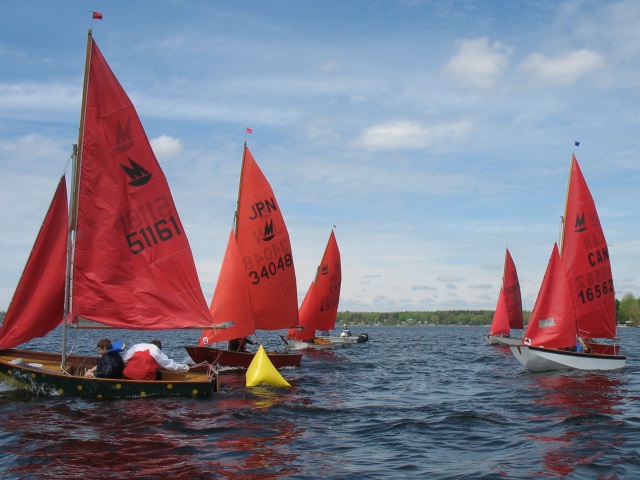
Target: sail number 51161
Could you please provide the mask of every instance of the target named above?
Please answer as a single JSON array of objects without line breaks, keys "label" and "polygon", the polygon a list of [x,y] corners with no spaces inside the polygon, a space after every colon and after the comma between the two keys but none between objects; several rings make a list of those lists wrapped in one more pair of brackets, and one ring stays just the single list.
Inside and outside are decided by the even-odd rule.
[{"label": "sail number 51161", "polygon": [[130,247],[131,253],[136,254],[142,253],[146,249],[163,242],[170,240],[176,235],[181,235],[181,230],[173,215],[167,220],[163,219],[148,225],[134,232],[127,234],[127,241]]}]

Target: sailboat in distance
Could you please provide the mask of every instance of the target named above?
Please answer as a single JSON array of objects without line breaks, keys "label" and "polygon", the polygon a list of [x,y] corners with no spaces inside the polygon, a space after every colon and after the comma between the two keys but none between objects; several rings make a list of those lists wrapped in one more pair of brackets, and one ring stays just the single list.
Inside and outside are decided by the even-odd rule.
[{"label": "sailboat in distance", "polygon": [[[586,370],[610,370],[624,368],[627,358],[619,354],[619,347],[616,343],[616,318],[615,295],[608,247],[594,202],[576,158],[572,156],[565,211],[563,219],[561,249],[554,247],[545,276],[521,345],[510,347],[516,358],[527,368],[534,371],[571,369]],[[602,342],[593,339],[603,339],[608,341]]]},{"label": "sailboat in distance", "polygon": [[334,328],[338,309],[341,283],[341,265],[340,254],[334,232],[332,230],[320,264],[317,269],[315,277],[311,283],[299,310],[300,326],[303,328],[291,328],[286,335],[281,337],[286,346],[291,349],[321,349],[330,348],[334,345],[327,339],[323,337],[316,337],[316,330],[327,331]]},{"label": "sailboat in distance", "polygon": [[[280,336],[289,349],[321,349],[330,348],[337,344],[363,343],[369,339],[366,333],[356,335],[331,336],[327,333],[335,328],[339,304],[342,279],[341,257],[334,231],[332,230],[316,273],[299,310],[300,324],[302,328],[290,329],[285,336]],[[318,331],[323,333],[317,336]]]},{"label": "sailboat in distance", "polygon": [[522,343],[522,338],[511,338],[511,329],[523,329],[523,313],[520,287],[515,264],[507,247],[505,256],[503,280],[489,334],[484,336],[486,343],[492,345],[516,345]]},{"label": "sailboat in distance", "polygon": [[[161,371],[162,380],[146,381],[84,377],[85,370],[96,365],[97,357],[69,354],[66,344],[69,327],[81,328],[80,318],[108,327],[138,330],[167,330],[211,326],[212,320],[202,292],[190,246],[171,195],[167,181],[156,159],[134,107],[107,63],[89,31],[78,147],[74,154],[71,200],[67,208],[66,180],[61,180],[0,330],[0,378],[37,393],[100,398],[129,398],[159,396],[209,397],[218,387],[217,372],[190,372],[179,374]],[[60,353],[15,349],[19,345],[49,333],[62,324],[62,344]]]},{"label": "sailboat in distance", "polygon": [[[242,345],[247,336],[259,330],[277,330],[297,327],[299,323],[295,271],[289,235],[284,219],[272,188],[245,143],[243,153],[238,200],[234,229],[230,233],[225,255],[210,307],[214,328],[204,329],[197,345],[184,346],[188,353],[196,363],[205,361],[225,367],[248,369],[255,353],[243,351]],[[276,368],[300,366],[302,355],[298,353],[282,352],[266,352],[269,358]],[[221,342],[232,342],[237,348],[219,348],[214,345]]]}]

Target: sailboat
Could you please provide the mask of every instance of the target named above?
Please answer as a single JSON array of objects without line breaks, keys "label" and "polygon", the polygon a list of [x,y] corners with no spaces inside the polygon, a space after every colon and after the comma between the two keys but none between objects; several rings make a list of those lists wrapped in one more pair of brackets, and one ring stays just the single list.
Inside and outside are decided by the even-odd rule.
[{"label": "sailboat", "polygon": [[314,279],[311,283],[299,310],[299,314],[301,329],[290,329],[282,339],[289,349],[321,349],[330,348],[337,344],[361,343],[368,340],[368,335],[364,333],[357,336],[329,336],[325,334],[317,336],[317,331],[326,332],[334,329],[338,310],[342,278],[341,273],[341,257],[334,231],[332,229]]},{"label": "sailboat", "polygon": [[[184,347],[195,363],[208,362],[224,367],[248,369],[254,356],[254,352],[238,351],[214,347],[218,343],[238,339],[243,339],[259,330],[273,331],[298,326],[297,291],[293,259],[288,231],[274,193],[271,187],[245,143],[244,147],[235,224],[230,233],[223,262],[210,307],[214,328],[203,329],[198,344]],[[267,355],[276,368],[300,366],[302,355],[298,353],[271,351]]]},{"label": "sailboat", "polygon": [[594,202],[576,158],[572,158],[560,248],[555,244],[531,317],[524,335],[523,344],[510,347],[516,358],[528,369],[538,371],[570,369],[587,370],[610,370],[624,368],[627,358],[619,354],[619,347],[616,343],[616,321],[615,296],[608,247]]},{"label": "sailboat", "polygon": [[511,329],[523,329],[523,313],[520,286],[515,265],[511,255],[507,247],[505,256],[503,280],[489,334],[484,336],[486,343],[492,345],[517,345],[522,343],[522,338],[511,338]]},{"label": "sailboat", "polygon": [[[210,397],[218,388],[218,375],[213,369],[176,374],[162,371],[162,380],[146,381],[84,377],[85,371],[96,364],[97,357],[67,353],[67,338],[70,328],[81,328],[86,320],[111,328],[142,330],[163,330],[212,326],[211,316],[201,289],[189,243],[177,212],[165,177],[155,157],[134,107],[104,58],[89,29],[78,147],[74,145],[71,199],[67,207],[67,181],[62,176],[0,330],[0,379],[37,393],[98,398],[130,398],[160,396]],[[62,343],[60,353],[15,348],[33,339],[44,336],[62,325]]]}]

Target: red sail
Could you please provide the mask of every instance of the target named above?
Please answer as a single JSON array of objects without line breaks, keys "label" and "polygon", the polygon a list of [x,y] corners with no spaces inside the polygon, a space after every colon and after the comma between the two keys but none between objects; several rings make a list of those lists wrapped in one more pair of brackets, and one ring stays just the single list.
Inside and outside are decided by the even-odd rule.
[{"label": "red sail", "polygon": [[68,224],[69,226],[66,184],[64,176],[60,181],[19,283],[0,329],[0,349],[13,348],[34,338],[44,336],[62,322],[63,318],[65,291],[65,271]]},{"label": "red sail", "polygon": [[552,253],[531,317],[524,335],[524,344],[534,346],[542,346],[548,348],[559,348],[576,347],[576,335],[575,316],[572,302],[570,286],[558,250],[557,244],[554,244]]},{"label": "red sail", "polygon": [[236,338],[243,338],[255,332],[254,321],[244,275],[244,270],[233,231],[231,231],[216,287],[214,292],[210,309],[214,325],[224,325],[228,328],[214,330],[210,329],[203,330],[199,343],[200,346],[225,341]]},{"label": "red sail", "polygon": [[573,303],[577,309],[578,334],[584,337],[611,338],[616,336],[615,296],[608,247],[593,199],[574,155],[572,162],[564,221],[562,252],[562,260],[573,290]]},{"label": "red sail", "polygon": [[73,315],[119,328],[148,329],[168,329],[211,325],[210,313],[202,292],[188,240],[178,215],[165,177],[156,159],[134,107],[106,62],[96,44],[91,40],[91,55],[87,89],[78,201],[73,283]]},{"label": "red sail", "polygon": [[311,284],[300,308],[299,314],[300,324],[306,328],[300,331],[292,328],[286,336],[301,341],[309,341],[314,337],[316,330],[326,331],[332,330],[335,326],[339,302],[341,283],[341,258],[334,232],[332,230],[314,281]]},{"label": "red sail", "polygon": [[[341,261],[339,248],[333,231],[332,230],[320,265],[318,269],[315,281],[315,287],[317,306],[317,316],[316,329],[326,331],[333,329],[335,325],[339,304],[341,285]],[[300,314],[302,323],[302,311]]]},{"label": "red sail", "polygon": [[318,314],[317,301],[316,286],[314,282],[312,282],[303,301],[299,311],[300,322],[300,326],[305,327],[302,329],[291,328],[287,333],[287,337],[296,340],[306,342],[313,340],[317,327]]},{"label": "red sail", "polygon": [[501,288],[500,291],[499,296],[494,315],[490,329],[489,335],[502,335],[510,333],[509,319],[508,317],[507,306],[505,302],[504,289],[505,288]]},{"label": "red sail", "polygon": [[521,295],[521,291],[516,269],[515,264],[508,249],[506,249],[503,281],[504,297],[507,313],[509,325],[511,329],[524,329],[522,302]]},{"label": "red sail", "polygon": [[245,144],[244,149],[236,227],[236,239],[244,267],[245,279],[248,288],[256,329],[275,330],[298,326],[298,312],[296,278],[289,235],[281,211],[271,187]]}]

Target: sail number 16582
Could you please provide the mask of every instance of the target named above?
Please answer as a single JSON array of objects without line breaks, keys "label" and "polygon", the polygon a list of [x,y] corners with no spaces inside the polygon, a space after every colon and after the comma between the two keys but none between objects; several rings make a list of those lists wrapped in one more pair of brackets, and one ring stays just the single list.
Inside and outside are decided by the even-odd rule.
[{"label": "sail number 16582", "polygon": [[614,291],[612,278],[601,283],[596,284],[587,288],[578,291],[577,296],[579,297],[583,304],[600,298]]}]

